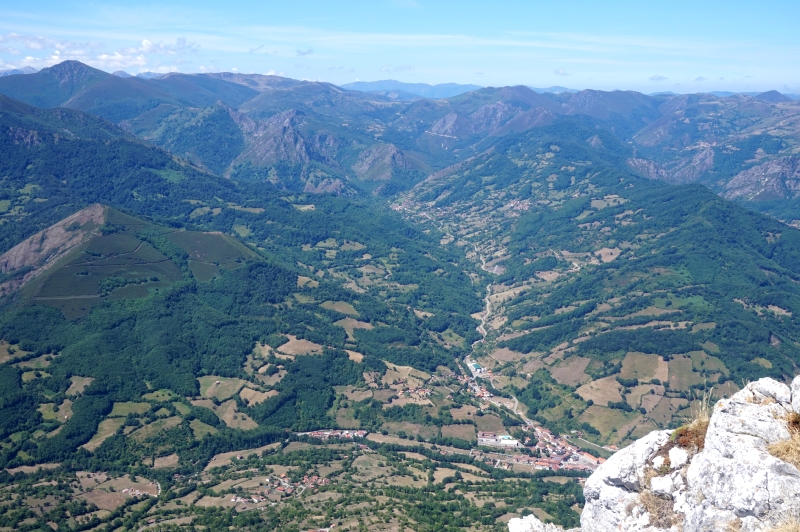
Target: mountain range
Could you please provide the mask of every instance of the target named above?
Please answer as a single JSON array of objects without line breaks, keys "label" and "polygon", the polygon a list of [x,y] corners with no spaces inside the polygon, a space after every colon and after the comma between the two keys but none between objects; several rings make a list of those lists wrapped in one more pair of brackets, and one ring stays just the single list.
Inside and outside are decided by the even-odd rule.
[{"label": "mountain range", "polygon": [[[704,395],[732,396],[743,382],[767,377],[787,381],[800,369],[800,259],[800,103],[774,91],[752,95],[647,95],[631,91],[542,91],[523,86],[477,88],[449,97],[424,97],[394,86],[367,91],[275,76],[229,73],[123,77],[70,61],[36,72],[0,77],[0,463],[0,482],[26,495],[0,515],[0,526],[29,531],[40,526],[141,528],[151,519],[218,527],[305,529],[340,524],[435,530],[493,530],[528,506],[542,519],[576,526],[583,498],[572,476],[585,477],[600,459],[557,454],[568,447],[604,456],[657,428],[676,429]],[[156,482],[165,495],[140,500],[113,494],[146,487],[130,477]],[[332,430],[364,430],[356,442],[323,443]],[[515,445],[494,454],[495,440]]]}]

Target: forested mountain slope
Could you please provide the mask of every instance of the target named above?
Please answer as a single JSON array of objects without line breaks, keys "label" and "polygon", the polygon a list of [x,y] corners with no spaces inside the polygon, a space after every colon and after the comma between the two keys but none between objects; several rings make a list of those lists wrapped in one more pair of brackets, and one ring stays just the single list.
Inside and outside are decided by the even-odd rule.
[{"label": "forested mountain slope", "polygon": [[800,232],[726,201],[700,186],[669,186],[625,173],[625,160],[633,150],[609,134],[597,135],[592,123],[584,120],[556,124],[503,140],[486,153],[422,183],[397,204],[413,218],[449,233],[445,240],[474,251],[493,275],[490,339],[478,363],[502,376],[494,383],[529,405],[529,415],[559,428],[597,431],[606,441],[616,443],[638,437],[657,425],[676,423],[698,390],[709,389],[720,395],[732,392],[741,381],[769,375],[782,380],[794,374],[800,362],[797,328]]}]

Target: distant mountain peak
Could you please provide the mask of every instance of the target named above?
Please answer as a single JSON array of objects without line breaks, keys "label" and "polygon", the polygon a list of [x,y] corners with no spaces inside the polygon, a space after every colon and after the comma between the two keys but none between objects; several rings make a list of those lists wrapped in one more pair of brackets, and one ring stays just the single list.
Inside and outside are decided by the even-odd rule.
[{"label": "distant mountain peak", "polygon": [[772,90],[770,91],[764,92],[754,96],[757,99],[771,103],[789,102],[794,100],[781,93],[776,90]]},{"label": "distant mountain peak", "polygon": [[20,69],[12,69],[0,71],[0,77],[3,77],[13,75],[20,75],[33,74],[38,72],[38,70],[29,66],[27,66]]},{"label": "distant mountain peak", "polygon": [[123,70],[118,70],[114,72],[113,71],[112,75],[122,78],[128,78],[133,77],[132,75]]},{"label": "distant mountain peak", "polygon": [[143,72],[136,75],[135,77],[139,78],[148,79],[153,79],[162,77],[166,75],[166,74],[161,73],[157,73],[148,71],[149,72]]},{"label": "distant mountain peak", "polygon": [[73,60],[68,60],[53,66],[42,69],[39,74],[50,75],[54,77],[61,83],[79,83],[93,77],[105,77],[110,74],[91,67],[79,61]]},{"label": "distant mountain peak", "polygon": [[365,92],[402,91],[402,92],[428,98],[437,99],[448,98],[483,88],[476,85],[449,83],[433,85],[422,83],[406,83],[395,80],[380,80],[371,82],[359,81],[342,85],[343,89]]}]

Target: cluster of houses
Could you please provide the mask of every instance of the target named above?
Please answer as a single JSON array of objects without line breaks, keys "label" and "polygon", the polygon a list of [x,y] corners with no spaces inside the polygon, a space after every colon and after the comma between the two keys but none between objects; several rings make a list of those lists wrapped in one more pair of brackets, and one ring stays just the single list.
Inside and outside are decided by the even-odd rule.
[{"label": "cluster of houses", "polygon": [[513,199],[507,204],[512,210],[521,211],[528,211],[530,207],[530,202],[527,200],[521,200]]},{"label": "cluster of houses", "polygon": [[148,492],[141,492],[140,490],[132,488],[126,488],[122,490],[122,494],[123,493],[132,497],[137,497],[143,495],[150,497],[150,496],[154,496],[154,495]]},{"label": "cluster of houses", "polygon": [[508,448],[514,448],[522,446],[519,441],[506,434],[499,434],[492,432],[479,431],[478,434],[478,445]]},{"label": "cluster of houses", "polygon": [[543,427],[533,425],[532,429],[538,441],[535,447],[543,455],[549,457],[536,459],[539,463],[534,466],[540,469],[567,470],[580,470],[593,471],[606,460],[596,457],[580,449]]},{"label": "cluster of houses", "polygon": [[312,487],[329,485],[331,481],[327,478],[316,476],[318,475],[314,475],[310,477],[306,476],[303,479],[303,484],[310,488]]},{"label": "cluster of houses", "polygon": [[365,430],[332,430],[322,430],[300,433],[299,434],[322,440],[336,439],[345,440],[351,440],[355,438],[364,438],[370,433]]},{"label": "cluster of houses", "polygon": [[402,398],[406,393],[409,397],[415,395],[419,397],[426,397],[431,396],[432,390],[425,388],[409,388],[398,391],[397,395]]}]

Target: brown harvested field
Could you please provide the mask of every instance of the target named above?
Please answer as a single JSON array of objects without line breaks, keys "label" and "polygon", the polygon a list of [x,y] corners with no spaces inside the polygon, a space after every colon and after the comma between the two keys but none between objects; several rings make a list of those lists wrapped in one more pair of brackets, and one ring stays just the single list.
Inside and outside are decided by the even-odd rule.
[{"label": "brown harvested field", "polygon": [[681,407],[682,408],[688,404],[687,400],[680,398],[671,398],[663,397],[653,410],[649,413],[648,417],[660,425],[665,425],[671,421]]},{"label": "brown harvested field", "polygon": [[701,374],[692,371],[693,367],[692,358],[682,355],[675,355],[673,359],[668,362],[669,368],[669,384],[671,389],[676,390],[689,390],[690,386],[694,384],[698,384],[704,382]]},{"label": "brown harvested field", "polygon": [[90,377],[84,377],[73,376],[71,379],[72,383],[66,392],[66,395],[76,395],[80,394],[92,383],[94,379]]},{"label": "brown harvested field", "polygon": [[[662,395],[659,393],[650,394],[649,392],[641,396],[640,402],[639,406],[644,408],[649,415],[657,405],[662,398]],[[657,387],[662,390],[663,394],[663,387]]]},{"label": "brown harvested field", "polygon": [[367,439],[379,443],[386,443],[402,445],[410,445],[408,440],[391,435],[383,435],[379,433],[371,433],[367,435]]},{"label": "brown harvested field", "polygon": [[406,381],[408,387],[415,388],[421,387],[426,381],[430,379],[430,375],[424,373],[409,366],[399,366],[386,362],[387,370],[382,379],[382,383],[389,385],[402,381]]},{"label": "brown harvested field", "polygon": [[395,406],[402,407],[407,405],[414,404],[422,406],[434,406],[432,402],[428,398],[415,395],[404,395],[396,399],[393,399],[390,403],[386,403],[382,405],[384,409],[390,408]]},{"label": "brown harvested field", "polygon": [[614,376],[610,376],[605,378],[590,382],[578,388],[576,391],[585,401],[591,400],[597,405],[606,405],[609,401],[618,402],[623,401],[620,392],[621,387]]},{"label": "brown harvested field", "polygon": [[507,348],[500,348],[493,351],[490,356],[496,360],[502,362],[515,362],[527,357],[531,355],[525,355],[525,354],[513,351]]},{"label": "brown harvested field", "polygon": [[319,287],[319,282],[309,277],[302,276],[298,276],[297,282],[297,286],[300,287],[308,286],[310,288],[315,288]]},{"label": "brown harvested field", "polygon": [[360,353],[354,351],[346,350],[349,359],[352,361],[359,363],[363,361],[364,355]]},{"label": "brown harvested field", "polygon": [[155,459],[153,464],[153,468],[157,469],[162,468],[170,468],[177,467],[179,460],[179,456],[174,453],[168,456],[160,457]]},{"label": "brown harvested field", "polygon": [[258,404],[265,401],[271,397],[277,396],[280,393],[275,390],[271,390],[268,392],[261,392],[245,387],[240,391],[239,396],[249,405],[247,406]]},{"label": "brown harvested field", "polygon": [[451,408],[450,411],[451,416],[456,420],[473,419],[478,408],[470,405],[465,405],[458,408]]},{"label": "brown harvested field", "polygon": [[116,433],[117,429],[123,425],[126,420],[123,418],[110,418],[102,421],[99,426],[96,434],[92,438],[91,440],[82,446],[84,448],[91,452],[98,448],[102,443],[104,441]]},{"label": "brown harvested field", "polygon": [[259,381],[268,386],[274,386],[284,378],[287,374],[287,370],[280,370],[275,374],[270,376],[258,374],[256,377]]},{"label": "brown harvested field", "polygon": [[476,433],[474,425],[464,425],[447,425],[442,427],[441,430],[442,437],[456,438],[468,441],[476,441]]},{"label": "brown harvested field", "polygon": [[657,379],[662,382],[666,382],[668,375],[668,365],[659,355],[636,352],[628,352],[623,361],[620,376],[626,379],[637,379],[642,382],[646,382],[653,379]]},{"label": "brown harvested field", "polygon": [[594,253],[601,261],[605,263],[614,261],[620,255],[621,251],[619,248],[602,248]]},{"label": "brown harvested field", "polygon": [[373,398],[379,401],[384,402],[388,401],[391,397],[395,395],[395,390],[389,389],[382,389],[378,390],[373,390]]},{"label": "brown harvested field", "polygon": [[307,340],[301,339],[297,339],[297,337],[292,335],[287,335],[289,341],[278,348],[278,351],[287,355],[297,356],[298,355],[307,355],[315,353],[322,353],[323,349],[323,346]]},{"label": "brown harvested field", "polygon": [[194,504],[199,507],[212,507],[231,508],[235,507],[237,503],[231,501],[231,497],[218,497],[204,496]]},{"label": "brown harvested field", "polygon": [[374,328],[372,325],[368,323],[359,321],[352,318],[345,318],[332,323],[335,325],[344,328],[348,336],[348,339],[355,341],[354,330],[357,329],[365,329],[369,330]]},{"label": "brown harvested field", "polygon": [[557,279],[563,274],[557,271],[554,270],[550,271],[546,271],[536,272],[535,276],[547,282],[555,281]]},{"label": "brown harvested field", "polygon": [[[158,488],[156,484],[138,476],[135,483],[127,476],[104,480],[90,491],[77,496],[83,498],[90,502],[94,503],[98,508],[105,510],[113,510],[123,504],[127,498],[134,496],[131,492],[122,490],[137,490],[143,494],[148,494],[152,496],[157,496]],[[87,484],[91,486],[96,483],[92,482]]]},{"label": "brown harvested field", "polygon": [[229,400],[219,406],[216,412],[217,415],[228,427],[246,430],[257,428],[258,424],[248,416],[246,414],[238,412],[236,402],[233,400]]},{"label": "brown harvested field", "polygon": [[439,483],[443,480],[448,477],[453,477],[457,471],[453,469],[443,468],[436,468],[434,472],[434,483]]},{"label": "brown harvested field", "polygon": [[523,365],[522,370],[523,372],[532,374],[545,366],[544,362],[538,358],[537,359],[528,361]]},{"label": "brown harvested field", "polygon": [[125,417],[129,414],[145,414],[150,408],[150,403],[124,402],[115,402],[109,417]]},{"label": "brown harvested field", "polygon": [[344,392],[345,396],[350,400],[358,402],[363,401],[369,399],[373,397],[373,391],[370,389],[366,390],[352,390]]},{"label": "brown harvested field", "polygon": [[423,461],[427,460],[427,457],[418,453],[414,452],[409,452],[403,451],[403,452],[398,453],[403,455],[407,458],[416,460]]},{"label": "brown harvested field", "polygon": [[211,410],[215,410],[216,406],[210,399],[202,399],[198,400],[191,400],[190,403],[194,406],[202,407],[207,408]]},{"label": "brown harvested field", "polygon": [[590,361],[590,359],[578,356],[571,356],[558,364],[554,367],[549,368],[549,372],[558,383],[573,386],[577,386],[591,378],[584,372]]},{"label": "brown harvested field", "polygon": [[130,434],[130,437],[136,440],[141,441],[145,440],[154,436],[161,432],[178,426],[183,419],[177,416],[167,418],[157,420],[142,427],[136,430]]},{"label": "brown harvested field", "polygon": [[351,316],[359,316],[359,314],[353,306],[352,304],[346,302],[338,301],[326,301],[319,305],[323,308],[337,312],[341,314],[345,314]]},{"label": "brown harvested field", "polygon": [[222,453],[214,456],[206,467],[205,472],[214,467],[228,466],[240,455],[246,458],[254,454],[259,457],[266,451],[280,447],[280,443],[274,443],[262,447]]},{"label": "brown harvested field", "polygon": [[[438,435],[438,428],[434,426],[428,426],[406,422],[385,422],[381,428],[395,434],[396,434],[402,431],[411,436],[421,435],[426,438],[435,437]],[[406,441],[406,445],[408,445],[409,441]]]},{"label": "brown harvested field", "polygon": [[198,378],[201,396],[208,398],[215,397],[220,400],[225,400],[233,396],[243,387],[247,384],[247,381],[235,378],[228,378],[210,375]]},{"label": "brown harvested field", "polygon": [[[645,397],[649,397],[653,398],[658,396],[663,395],[664,389],[662,386],[650,385],[640,385],[631,388],[631,393],[626,396],[627,403],[632,407],[637,409],[641,406],[643,406],[642,401]],[[646,402],[653,407],[657,404],[657,400],[650,399]]]},{"label": "brown harvested field", "polygon": [[499,433],[506,431],[501,419],[497,416],[490,414],[486,414],[482,416],[477,416],[474,418],[478,431]]},{"label": "brown harvested field", "polygon": [[47,463],[43,464],[39,464],[34,466],[21,466],[4,470],[13,475],[19,473],[29,474],[35,472],[41,468],[43,470],[48,470],[55,469],[61,466],[61,463]]}]

